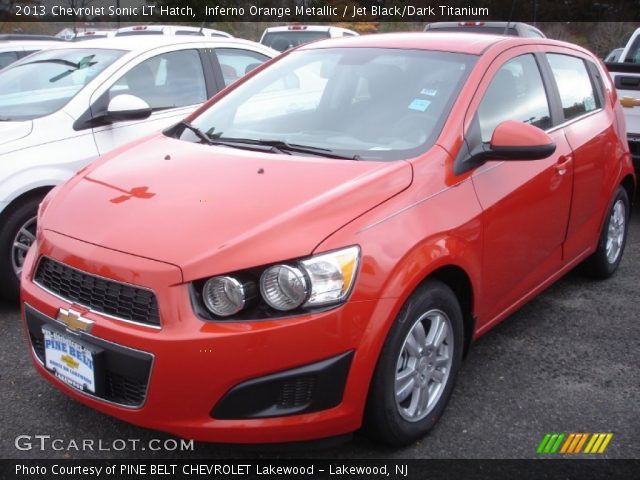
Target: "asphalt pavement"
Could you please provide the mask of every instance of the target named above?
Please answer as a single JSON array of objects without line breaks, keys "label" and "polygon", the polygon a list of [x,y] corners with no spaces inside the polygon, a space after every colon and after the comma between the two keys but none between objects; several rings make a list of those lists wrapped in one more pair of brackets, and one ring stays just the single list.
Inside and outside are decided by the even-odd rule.
[{"label": "asphalt pavement", "polygon": [[[619,270],[612,279],[595,282],[573,271],[476,342],[461,369],[452,398],[442,418],[427,437],[404,449],[390,449],[376,445],[360,434],[339,445],[315,444],[243,447],[215,444],[195,443],[192,451],[175,450],[172,436],[130,425],[97,412],[72,400],[42,379],[34,370],[19,320],[19,308],[15,305],[0,303],[0,407],[0,458],[143,458],[158,459],[181,458],[281,458],[294,457],[348,459],[386,458],[535,458],[538,445],[547,432],[612,432],[613,436],[602,458],[640,458],[640,211],[638,207],[633,214],[626,252]],[[53,448],[49,442],[42,451],[36,435],[48,435],[53,439],[62,439]],[[93,441],[93,450],[83,451],[72,447],[86,440]],[[30,441],[33,448],[25,450],[16,449],[16,436],[25,435],[18,443],[23,449]],[[152,450],[149,446],[160,447],[168,440],[167,450]],[[125,440],[129,447],[120,450]]]}]

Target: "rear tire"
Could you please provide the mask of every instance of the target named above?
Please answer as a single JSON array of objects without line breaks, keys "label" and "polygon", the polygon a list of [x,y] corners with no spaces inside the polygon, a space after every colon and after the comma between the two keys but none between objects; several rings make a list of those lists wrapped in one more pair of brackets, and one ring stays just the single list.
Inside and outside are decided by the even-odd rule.
[{"label": "rear tire", "polygon": [[441,415],[449,399],[463,356],[464,336],[463,315],[456,296],[450,288],[440,281],[430,280],[419,286],[407,301],[396,318],[389,332],[378,361],[370,389],[364,421],[365,431],[378,441],[394,446],[403,446],[411,443],[423,436],[432,428]]},{"label": "rear tire", "polygon": [[0,233],[0,296],[14,303],[19,300],[20,285],[19,274],[28,249],[35,240],[35,221],[39,204],[42,200],[43,196],[34,196],[24,200],[10,210],[3,218]]},{"label": "rear tire", "polygon": [[622,258],[627,240],[630,205],[627,193],[623,187],[619,187],[616,192],[610,205],[600,236],[597,249],[590,257],[586,259],[583,265],[584,272],[588,275],[594,278],[603,279],[607,278],[614,274],[618,267]]}]

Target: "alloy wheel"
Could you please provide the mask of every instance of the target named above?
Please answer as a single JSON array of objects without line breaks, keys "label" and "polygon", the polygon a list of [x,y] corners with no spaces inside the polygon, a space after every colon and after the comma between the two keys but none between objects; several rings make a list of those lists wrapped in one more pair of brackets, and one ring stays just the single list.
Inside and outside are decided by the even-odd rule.
[{"label": "alloy wheel", "polygon": [[622,199],[618,199],[615,203],[611,211],[608,225],[608,229],[606,241],[606,253],[607,261],[611,264],[615,263],[618,259],[622,250],[626,227],[626,208]]},{"label": "alloy wheel", "polygon": [[434,309],[423,314],[414,323],[404,341],[397,360],[395,383],[395,399],[399,414],[406,420],[412,422],[419,421],[429,414],[440,398],[445,388],[452,367],[453,357],[453,331],[450,319],[443,311]]},{"label": "alloy wheel", "polygon": [[13,270],[17,277],[20,278],[25,258],[30,246],[36,241],[36,217],[32,217],[26,222],[22,226],[16,235],[11,248],[11,257]]}]

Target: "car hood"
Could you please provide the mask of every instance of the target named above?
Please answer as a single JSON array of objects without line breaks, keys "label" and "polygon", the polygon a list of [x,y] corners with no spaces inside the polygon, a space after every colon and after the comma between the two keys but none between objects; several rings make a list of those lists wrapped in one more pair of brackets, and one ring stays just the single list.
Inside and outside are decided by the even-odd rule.
[{"label": "car hood", "polygon": [[0,145],[15,141],[25,137],[31,133],[33,128],[33,123],[30,119],[29,121],[21,121],[17,122],[9,121],[0,121]]},{"label": "car hood", "polygon": [[183,142],[160,135],[116,151],[95,163],[61,188],[49,203],[41,227],[96,245],[172,264],[181,267],[185,281],[289,259],[310,254],[323,239],[360,215],[407,188],[412,183],[412,166],[403,161],[389,163],[339,160],[269,154]]}]

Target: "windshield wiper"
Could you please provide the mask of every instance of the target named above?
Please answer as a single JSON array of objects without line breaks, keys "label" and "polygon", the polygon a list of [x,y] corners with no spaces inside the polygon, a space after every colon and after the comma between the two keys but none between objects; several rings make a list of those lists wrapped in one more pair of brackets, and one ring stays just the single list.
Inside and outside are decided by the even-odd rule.
[{"label": "windshield wiper", "polygon": [[231,144],[229,143],[272,147],[280,153],[292,154],[291,152],[307,154],[329,158],[351,160],[360,160],[359,155],[350,156],[334,153],[331,149],[297,144],[291,144],[282,140],[254,139],[243,138],[221,137],[212,137],[213,144]]},{"label": "windshield wiper", "polygon": [[65,71],[49,79],[49,83],[54,83],[72,74],[77,71],[91,67],[97,64],[99,62],[92,61],[95,57],[95,53],[84,57],[77,63],[62,59],[53,59],[37,60],[27,63],[29,64],[50,63],[62,65],[70,68],[70,70]]},{"label": "windshield wiper", "polygon": [[191,131],[200,139],[204,142],[210,145],[211,145],[212,140],[211,136],[186,121],[182,121],[178,124],[180,125]]},{"label": "windshield wiper", "polygon": [[241,141],[244,139],[224,139],[220,139],[219,135],[213,135],[203,131],[186,121],[183,121],[178,124],[190,130],[205,143],[209,145],[227,146],[233,148],[257,151],[265,151],[271,153],[291,154],[282,151],[276,147],[268,145],[264,145],[251,142],[253,141]]}]

